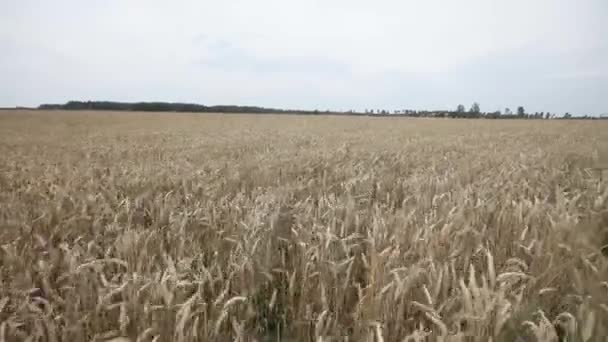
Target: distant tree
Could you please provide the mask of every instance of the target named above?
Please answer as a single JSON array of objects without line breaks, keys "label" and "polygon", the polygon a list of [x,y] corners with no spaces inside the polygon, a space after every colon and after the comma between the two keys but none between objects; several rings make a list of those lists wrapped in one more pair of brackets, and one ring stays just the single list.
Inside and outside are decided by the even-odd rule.
[{"label": "distant tree", "polygon": [[525,115],[525,110],[523,106],[519,106],[517,109],[517,116],[522,117],[526,116]]},{"label": "distant tree", "polygon": [[460,103],[457,107],[456,112],[459,113],[464,113],[465,111],[465,106],[461,104]]},{"label": "distant tree", "polygon": [[510,108],[506,107],[508,108],[505,108],[504,113],[506,115],[511,115],[513,114]]},{"label": "distant tree", "polygon": [[495,119],[500,118],[501,114],[501,113],[498,109],[497,111],[485,113],[485,117],[491,119]]},{"label": "distant tree", "polygon": [[547,112],[545,115],[545,119],[548,119],[546,120],[550,119],[550,112]]},{"label": "distant tree", "polygon": [[469,111],[474,114],[479,114],[480,112],[480,107],[478,103],[476,101],[471,107]]},{"label": "distant tree", "polygon": [[568,112],[567,111],[564,115],[565,120],[566,119],[570,119],[572,117],[570,113]]}]

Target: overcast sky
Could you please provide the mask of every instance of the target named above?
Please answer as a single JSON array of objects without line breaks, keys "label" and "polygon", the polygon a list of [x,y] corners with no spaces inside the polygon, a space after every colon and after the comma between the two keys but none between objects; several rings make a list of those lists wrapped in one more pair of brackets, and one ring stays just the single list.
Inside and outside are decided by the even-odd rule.
[{"label": "overcast sky", "polygon": [[476,100],[484,112],[524,105],[528,112],[542,111],[596,114],[608,112],[608,0],[421,0],[417,1],[301,0],[144,1],[110,0],[0,0],[0,106],[34,105],[72,100],[178,101],[208,104],[232,104],[309,109],[454,109],[460,102],[468,107]]}]

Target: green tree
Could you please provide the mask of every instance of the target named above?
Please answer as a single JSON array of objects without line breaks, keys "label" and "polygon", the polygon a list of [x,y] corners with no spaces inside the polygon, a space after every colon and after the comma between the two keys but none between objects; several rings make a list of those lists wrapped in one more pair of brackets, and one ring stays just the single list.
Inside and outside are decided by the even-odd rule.
[{"label": "green tree", "polygon": [[520,117],[524,117],[525,115],[525,110],[523,106],[519,106],[517,109],[517,115]]},{"label": "green tree", "polygon": [[474,114],[479,114],[480,112],[480,107],[478,103],[476,102],[474,103],[473,104],[470,109],[470,112]]},{"label": "green tree", "polygon": [[457,107],[456,112],[459,113],[464,113],[465,111],[465,106],[461,104],[460,103]]}]

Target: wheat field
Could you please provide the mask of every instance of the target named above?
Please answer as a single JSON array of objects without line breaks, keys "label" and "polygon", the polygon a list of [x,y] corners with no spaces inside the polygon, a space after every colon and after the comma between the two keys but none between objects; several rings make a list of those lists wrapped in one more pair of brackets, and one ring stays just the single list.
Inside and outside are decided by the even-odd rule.
[{"label": "wheat field", "polygon": [[608,230],[608,186],[598,167],[605,164],[608,151],[608,123],[587,121],[467,120],[352,117],[151,113],[0,111],[0,341],[487,341],[608,341]]}]

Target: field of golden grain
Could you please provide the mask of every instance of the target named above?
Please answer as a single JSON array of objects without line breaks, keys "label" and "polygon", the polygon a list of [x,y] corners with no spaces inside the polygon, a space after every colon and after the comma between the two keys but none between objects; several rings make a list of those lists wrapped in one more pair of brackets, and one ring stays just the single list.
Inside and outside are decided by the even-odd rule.
[{"label": "field of golden grain", "polygon": [[499,341],[608,341],[608,250],[601,248],[608,243],[608,187],[595,168],[608,158],[608,122],[462,120],[254,115],[216,115],[89,112],[15,112],[0,112],[0,341],[330,341]]}]

